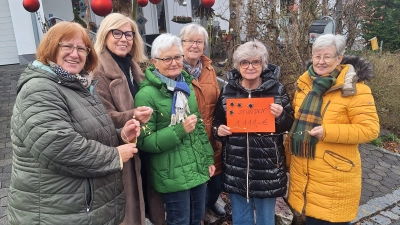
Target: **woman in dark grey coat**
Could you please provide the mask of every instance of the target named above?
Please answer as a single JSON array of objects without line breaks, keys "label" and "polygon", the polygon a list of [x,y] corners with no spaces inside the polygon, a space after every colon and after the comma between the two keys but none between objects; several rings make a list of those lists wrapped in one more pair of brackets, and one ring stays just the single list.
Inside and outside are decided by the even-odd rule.
[{"label": "woman in dark grey coat", "polygon": [[[278,80],[280,70],[278,66],[268,64],[268,53],[266,48],[260,41],[250,41],[238,47],[233,56],[234,64],[234,69],[227,74],[228,84],[223,87],[214,114],[213,124],[215,137],[223,143],[223,187],[225,192],[229,193],[232,207],[233,224],[250,225],[258,224],[269,225],[274,225],[274,213],[276,197],[285,195],[287,179],[285,171],[285,162],[283,144],[283,132],[288,131],[293,121],[293,112],[289,98],[284,87]],[[249,130],[243,130],[243,133],[232,133],[231,128],[227,126],[227,100],[238,98],[263,98],[272,96],[275,102],[270,105],[265,105],[275,119],[275,133],[252,132],[244,133]],[[243,109],[251,109],[251,106],[244,106],[237,105]],[[254,216],[254,210],[256,214],[256,220]]]},{"label": "woman in dark grey coat", "polygon": [[[60,22],[51,28],[44,36],[37,50],[37,58],[21,75],[17,85],[17,96],[11,121],[11,135],[13,147],[13,158],[11,182],[8,194],[8,224],[22,225],[27,224],[96,224],[120,225],[124,217],[125,200],[121,172],[123,163],[130,159],[137,151],[135,143],[131,143],[140,133],[139,123],[134,120],[128,121],[122,129],[117,131],[102,102],[94,90],[96,81],[92,81],[87,73],[97,66],[97,58],[86,30],[80,24],[69,22]],[[128,144],[118,146],[120,138]]]}]

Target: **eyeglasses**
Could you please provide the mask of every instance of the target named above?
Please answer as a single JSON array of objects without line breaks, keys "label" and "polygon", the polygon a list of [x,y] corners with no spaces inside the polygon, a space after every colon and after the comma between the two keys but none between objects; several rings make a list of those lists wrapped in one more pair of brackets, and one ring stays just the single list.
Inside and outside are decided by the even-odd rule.
[{"label": "eyeglasses", "polygon": [[182,42],[184,42],[185,44],[185,42],[189,44],[189,45],[193,45],[195,42],[197,46],[201,46],[204,45],[204,41],[200,41],[188,40],[182,40]]},{"label": "eyeglasses", "polygon": [[69,54],[73,52],[75,48],[77,49],[77,53],[82,56],[87,56],[89,54],[91,49],[87,47],[77,46],[76,47],[71,43],[66,43],[60,42],[58,43],[61,50],[62,51]]},{"label": "eyeglasses", "polygon": [[252,68],[257,68],[261,66],[261,60],[254,60],[251,62],[248,61],[248,60],[244,60],[240,62],[240,67],[244,69],[247,69],[250,65],[250,64],[254,67]]},{"label": "eyeglasses", "polygon": [[124,34],[127,41],[128,40],[132,40],[134,38],[135,34],[135,32],[131,31],[122,32],[121,30],[116,29],[112,29],[111,32],[114,38],[117,39],[121,39]]},{"label": "eyeglasses", "polygon": [[333,59],[337,57],[337,55],[334,56],[330,55],[326,55],[322,57],[321,55],[313,55],[312,58],[313,62],[318,62],[322,59],[325,63],[329,63],[333,61]]},{"label": "eyeglasses", "polygon": [[155,57],[155,59],[161,60],[163,61],[165,65],[169,65],[173,63],[172,62],[174,59],[176,63],[181,63],[183,60],[183,56],[185,55],[178,55],[174,57],[170,57],[160,58]]}]

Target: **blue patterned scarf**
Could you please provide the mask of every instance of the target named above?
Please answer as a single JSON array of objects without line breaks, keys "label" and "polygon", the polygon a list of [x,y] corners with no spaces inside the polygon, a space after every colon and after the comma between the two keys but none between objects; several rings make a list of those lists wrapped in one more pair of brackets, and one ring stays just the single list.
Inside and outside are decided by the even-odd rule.
[{"label": "blue patterned scarf", "polygon": [[183,66],[186,71],[190,74],[191,74],[197,81],[199,77],[201,72],[202,66],[202,62],[200,58],[199,60],[195,67],[193,67],[185,60],[183,60]]},{"label": "blue patterned scarf", "polygon": [[184,78],[181,73],[176,79],[176,81],[169,78],[163,75],[156,69],[153,72],[161,81],[167,85],[167,89],[174,92],[172,103],[171,112],[171,121],[170,126],[175,125],[179,123],[184,121],[184,120],[190,112],[188,104],[188,98],[190,94],[190,89]]}]

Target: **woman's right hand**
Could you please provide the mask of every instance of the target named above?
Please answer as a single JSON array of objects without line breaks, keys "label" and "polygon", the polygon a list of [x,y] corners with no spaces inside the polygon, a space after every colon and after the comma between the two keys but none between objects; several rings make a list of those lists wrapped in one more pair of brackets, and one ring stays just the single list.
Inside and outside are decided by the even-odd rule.
[{"label": "woman's right hand", "polygon": [[150,119],[152,112],[153,114],[153,109],[150,107],[145,106],[142,106],[135,108],[134,113],[134,118],[137,120],[142,124],[143,124],[147,123]]},{"label": "woman's right hand", "polygon": [[220,125],[218,128],[217,132],[218,136],[224,137],[225,136],[231,135],[232,133],[230,131],[230,127],[229,127],[225,125]]},{"label": "woman's right hand", "polygon": [[195,129],[197,121],[197,119],[196,115],[192,115],[188,116],[185,120],[184,119],[183,126],[186,132],[187,133],[189,134],[190,133]]},{"label": "woman's right hand", "polygon": [[138,152],[138,149],[136,148],[136,144],[125,144],[117,147],[120,156],[123,162],[127,162],[128,160],[134,156],[134,154]]}]

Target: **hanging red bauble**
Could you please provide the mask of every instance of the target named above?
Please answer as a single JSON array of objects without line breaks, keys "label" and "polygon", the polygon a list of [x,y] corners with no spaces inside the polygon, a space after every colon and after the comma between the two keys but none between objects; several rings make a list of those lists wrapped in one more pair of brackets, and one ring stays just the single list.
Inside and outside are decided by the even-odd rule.
[{"label": "hanging red bauble", "polygon": [[91,3],[91,8],[94,13],[99,16],[105,16],[112,12],[112,1],[110,0],[92,0]]},{"label": "hanging red bauble", "polygon": [[210,8],[214,5],[215,1],[216,0],[201,0],[201,4],[206,8]]},{"label": "hanging red bauble", "polygon": [[23,0],[23,6],[25,9],[26,10],[30,12],[35,12],[39,9],[40,5],[40,2],[37,0]]},{"label": "hanging red bauble", "polygon": [[161,1],[162,0],[148,0],[153,4],[159,4]]},{"label": "hanging red bauble", "polygon": [[144,7],[148,4],[148,0],[138,0],[138,6],[143,7]]}]

